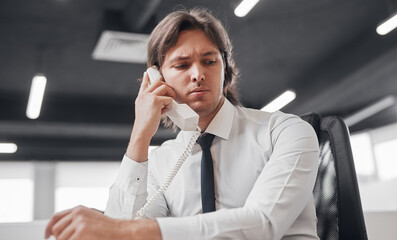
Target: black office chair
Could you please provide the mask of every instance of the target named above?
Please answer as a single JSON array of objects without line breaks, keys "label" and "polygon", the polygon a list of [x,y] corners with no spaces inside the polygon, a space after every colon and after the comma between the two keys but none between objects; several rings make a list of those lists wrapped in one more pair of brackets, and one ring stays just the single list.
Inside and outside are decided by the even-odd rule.
[{"label": "black office chair", "polygon": [[349,136],[349,132],[347,127],[341,118],[333,116],[323,117],[315,113],[301,115],[302,119],[310,123],[316,131],[319,140],[320,148],[320,158],[317,178],[313,192],[314,196],[318,221],[317,228],[319,236],[321,240],[368,240],[366,230],[361,203],[356,175],[350,143]]}]

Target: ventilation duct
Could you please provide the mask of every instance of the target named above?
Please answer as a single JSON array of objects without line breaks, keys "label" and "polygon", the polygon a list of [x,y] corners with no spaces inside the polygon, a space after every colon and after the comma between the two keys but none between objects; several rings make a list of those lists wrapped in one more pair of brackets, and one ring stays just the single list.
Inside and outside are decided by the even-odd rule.
[{"label": "ventilation duct", "polygon": [[103,31],[92,54],[92,58],[95,60],[100,60],[117,62],[140,63],[146,63],[146,51],[149,35],[123,32],[110,31],[106,30],[107,31]]}]

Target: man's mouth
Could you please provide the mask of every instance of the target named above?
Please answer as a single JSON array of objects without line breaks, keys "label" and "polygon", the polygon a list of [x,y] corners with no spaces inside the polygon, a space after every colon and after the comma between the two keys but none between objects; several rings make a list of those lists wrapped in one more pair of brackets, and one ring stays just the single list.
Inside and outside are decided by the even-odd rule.
[{"label": "man's mouth", "polygon": [[194,89],[189,92],[190,95],[197,96],[202,96],[208,93],[210,91],[206,88],[200,87],[198,87]]}]

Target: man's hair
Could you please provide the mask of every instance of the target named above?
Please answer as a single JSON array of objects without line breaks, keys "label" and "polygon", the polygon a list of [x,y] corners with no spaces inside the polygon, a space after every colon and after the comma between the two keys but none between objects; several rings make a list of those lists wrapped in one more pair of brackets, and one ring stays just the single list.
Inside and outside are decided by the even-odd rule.
[{"label": "man's hair", "polygon": [[[205,9],[196,8],[189,11],[187,10],[181,10],[173,12],[166,16],[155,28],[152,32],[149,39],[147,53],[147,68],[154,65],[160,68],[164,62],[165,54],[176,44],[178,36],[182,31],[199,29],[204,32],[208,39],[218,47],[223,59],[225,67],[224,72],[225,71],[223,92],[224,96],[234,105],[240,105],[237,92],[237,84],[238,70],[236,67],[232,52],[232,44],[227,32],[220,21],[213,16]],[[173,125],[167,120],[163,118],[163,122],[166,127]]]}]

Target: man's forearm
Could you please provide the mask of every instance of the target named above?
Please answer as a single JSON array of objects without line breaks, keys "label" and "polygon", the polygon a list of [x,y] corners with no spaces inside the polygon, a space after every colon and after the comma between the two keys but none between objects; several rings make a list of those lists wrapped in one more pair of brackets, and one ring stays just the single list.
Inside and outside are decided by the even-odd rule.
[{"label": "man's forearm", "polygon": [[130,137],[130,141],[126,151],[126,155],[137,162],[143,162],[148,160],[148,150],[150,143],[151,138],[147,136],[138,133],[137,134],[135,129],[133,129]]},{"label": "man's forearm", "polygon": [[101,212],[81,206],[75,208],[63,211],[56,214],[51,218],[46,228],[45,237],[47,239],[52,235],[59,239],[84,239],[107,240],[111,239],[128,240],[141,240],[145,239],[152,240],[161,240],[161,234],[159,226],[156,220],[151,219],[129,220],[123,220],[111,218],[104,215]]},{"label": "man's forearm", "polygon": [[125,226],[127,227],[131,227],[129,228],[132,229],[131,234],[131,240],[162,240],[160,228],[156,220],[152,219],[141,219],[139,220],[133,220],[129,221],[129,226]]}]

